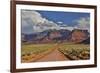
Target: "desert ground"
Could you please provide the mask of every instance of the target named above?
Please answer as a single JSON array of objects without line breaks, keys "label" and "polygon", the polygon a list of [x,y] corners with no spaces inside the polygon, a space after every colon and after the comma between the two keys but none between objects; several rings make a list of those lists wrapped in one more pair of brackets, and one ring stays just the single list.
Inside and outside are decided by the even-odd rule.
[{"label": "desert ground", "polygon": [[52,43],[48,44],[22,44],[21,53],[21,62],[24,63],[36,62],[40,62],[55,61],[61,61],[76,60],[85,60],[90,58],[90,50],[89,45],[83,44],[66,43]]}]

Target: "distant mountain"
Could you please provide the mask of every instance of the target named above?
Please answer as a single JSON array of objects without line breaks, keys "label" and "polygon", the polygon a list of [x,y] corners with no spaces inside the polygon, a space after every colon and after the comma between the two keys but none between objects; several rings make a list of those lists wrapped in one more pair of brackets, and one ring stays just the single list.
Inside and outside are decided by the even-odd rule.
[{"label": "distant mountain", "polygon": [[71,30],[73,31],[63,29],[59,30],[53,29],[55,30],[45,30],[45,31],[32,34],[23,34],[22,32],[22,43],[23,41],[26,42],[39,43],[44,43],[57,42],[70,42],[68,41],[73,42],[81,42],[89,37],[89,34],[87,30],[81,30],[77,29]]},{"label": "distant mountain", "polygon": [[90,37],[88,37],[88,38],[84,40],[81,42],[79,43],[86,44],[90,44]]},{"label": "distant mountain", "polygon": [[68,39],[70,34],[71,34],[71,31],[67,30],[66,30],[60,29],[62,30],[54,30],[49,33],[49,38],[53,40],[67,40]]},{"label": "distant mountain", "polygon": [[89,33],[88,30],[85,30],[76,29],[72,30],[72,31],[70,39],[72,42],[82,42],[82,41],[87,39],[89,37]]}]

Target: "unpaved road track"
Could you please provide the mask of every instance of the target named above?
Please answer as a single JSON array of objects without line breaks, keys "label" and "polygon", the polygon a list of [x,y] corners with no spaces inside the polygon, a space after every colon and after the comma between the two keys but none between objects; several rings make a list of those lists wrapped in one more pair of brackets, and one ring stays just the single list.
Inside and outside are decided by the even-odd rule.
[{"label": "unpaved road track", "polygon": [[68,58],[63,55],[59,50],[58,52],[59,45],[57,45],[53,48],[55,48],[53,51],[42,58],[36,61],[37,62],[44,62],[47,61],[45,62],[50,61],[59,61],[70,60]]}]

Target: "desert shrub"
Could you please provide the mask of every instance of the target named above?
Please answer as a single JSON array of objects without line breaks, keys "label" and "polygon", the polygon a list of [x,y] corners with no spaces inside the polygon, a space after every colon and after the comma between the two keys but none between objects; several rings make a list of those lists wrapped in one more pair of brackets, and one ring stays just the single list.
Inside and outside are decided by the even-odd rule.
[{"label": "desert shrub", "polygon": [[90,50],[88,46],[86,45],[81,45],[77,44],[79,45],[76,44],[74,45],[65,45],[62,47],[60,47],[59,51],[63,53],[66,57],[68,57],[73,60],[81,59],[85,60],[83,59],[89,59],[90,55]]}]

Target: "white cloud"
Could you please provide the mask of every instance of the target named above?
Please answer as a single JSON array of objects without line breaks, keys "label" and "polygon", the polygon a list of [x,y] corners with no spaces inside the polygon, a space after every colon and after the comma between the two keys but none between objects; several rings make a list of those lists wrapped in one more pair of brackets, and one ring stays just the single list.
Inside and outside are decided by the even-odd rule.
[{"label": "white cloud", "polygon": [[43,19],[39,13],[35,11],[23,10],[22,11],[22,19],[27,21],[27,19],[30,19],[32,23],[33,22],[35,24],[41,23],[44,19]]},{"label": "white cloud", "polygon": [[60,29],[60,26],[59,26],[55,23],[54,22],[42,17],[40,13],[36,11],[22,10],[22,26],[24,27],[31,26],[31,24],[33,28],[33,32],[39,32],[49,29]]},{"label": "white cloud", "polygon": [[74,21],[77,23],[76,27],[82,29],[88,29],[86,30],[90,31],[90,18],[88,17],[84,17],[80,18],[81,19]]},{"label": "white cloud", "polygon": [[56,23],[61,24],[64,23],[60,21]]},{"label": "white cloud", "polygon": [[72,31],[74,28],[75,30],[75,27],[67,26],[65,27],[60,27],[60,29],[66,29]]}]

